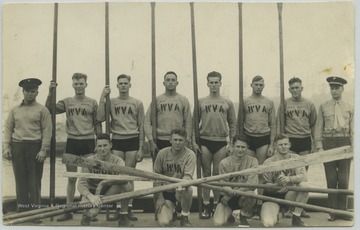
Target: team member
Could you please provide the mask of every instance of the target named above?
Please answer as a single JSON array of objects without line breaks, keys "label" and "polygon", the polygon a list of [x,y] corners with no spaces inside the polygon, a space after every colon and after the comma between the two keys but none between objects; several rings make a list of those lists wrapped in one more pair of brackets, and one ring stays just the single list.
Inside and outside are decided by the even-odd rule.
[{"label": "team member", "polygon": [[[85,226],[90,225],[91,220],[97,216],[100,210],[102,203],[100,196],[101,195],[107,196],[114,195],[131,191],[131,186],[129,182],[125,181],[104,180],[84,178],[80,178],[77,187],[79,192],[82,196],[82,201],[89,201],[93,204],[93,208],[85,210],[82,217],[81,224]],[[119,157],[111,153],[111,146],[110,137],[106,134],[98,134],[96,143],[95,154],[88,157],[88,159],[94,160],[98,160],[118,165],[123,166],[125,165],[124,161]],[[118,221],[118,227],[132,227],[133,225],[129,222],[127,210],[128,206],[128,200],[121,200],[121,209]],[[81,173],[114,174],[103,169],[83,167]]]},{"label": "team member", "polygon": [[[286,186],[293,186],[306,187],[307,175],[305,167],[298,167],[300,168],[290,169],[279,171],[265,173],[263,174],[264,184],[284,186],[281,190],[264,190],[264,195],[266,196],[294,201],[301,203],[306,203],[308,199],[308,192],[288,191]],[[296,154],[291,153],[290,149],[291,145],[288,136],[284,134],[278,134],[275,139],[277,151],[275,155],[271,157],[264,162],[264,165],[274,162],[286,159],[295,158],[300,158],[300,156]],[[261,213],[261,221],[265,227],[273,227],[277,223],[280,206],[276,203],[272,202],[264,202],[262,206]],[[292,221],[292,226],[297,227],[304,227],[306,226],[301,219],[302,208],[296,207],[293,212]]]},{"label": "team member", "polygon": [[[206,177],[219,174],[219,162],[226,157],[228,143],[227,143],[226,138],[232,139],[236,133],[236,118],[234,106],[230,100],[225,98],[220,95],[220,90],[222,77],[219,72],[214,71],[207,74],[207,85],[210,91],[210,95],[199,100],[199,111],[194,111],[199,113],[200,121],[200,150],[195,141],[195,135],[193,135],[193,145],[195,150],[201,152],[202,162],[203,176]],[[201,218],[208,219],[212,210],[210,206],[210,189],[203,189],[203,204],[204,209]],[[219,193],[214,190],[214,208],[219,200]],[[213,172],[211,174],[211,168],[213,168]]]},{"label": "team member", "polygon": [[[38,94],[38,87],[42,83],[39,79],[33,78],[28,78],[19,82],[19,86],[23,88],[22,90],[24,98],[21,104],[15,107],[10,111],[5,124],[3,144],[3,154],[5,159],[12,160],[13,169],[15,178],[16,187],[17,211],[21,212],[29,210],[33,208],[38,208],[41,203],[41,181],[43,173],[43,164],[50,146],[50,142],[52,133],[52,126],[50,113],[46,107],[35,101]],[[34,221],[38,223],[41,221]]]},{"label": "team member", "polygon": [[[349,145],[353,146],[353,124],[354,112],[352,106],[341,98],[344,90],[344,86],[347,82],[346,80],[340,77],[333,76],[326,79],[329,82],[332,99],[322,104],[319,109],[317,122],[316,126],[315,137],[317,149],[319,151],[327,150],[338,147]],[[351,160],[349,159],[345,159],[324,163],[324,165],[326,176],[327,184],[327,188],[348,189],[349,181],[349,176]],[[347,196],[338,194],[328,194],[329,208],[344,210],[346,210],[347,204]],[[338,219],[352,220],[352,218],[340,215],[330,214],[328,220],[331,221]]]},{"label": "team member", "polygon": [[[180,128],[184,129],[189,135],[187,139],[188,144],[191,143],[192,121],[190,107],[188,99],[181,94],[177,93],[176,88],[179,83],[175,72],[169,70],[164,76],[164,80],[163,84],[165,87],[165,93],[161,95],[156,98],[157,114],[157,127],[152,127],[151,120],[151,105],[146,113],[145,121],[144,122],[145,134],[150,144],[150,148],[153,155],[153,160],[155,160],[157,151],[165,147],[171,146],[169,139],[171,130],[176,128]],[[152,128],[156,128],[156,136],[157,134],[155,141],[152,132]]]},{"label": "team member", "polygon": [[[112,152],[116,155],[122,158],[125,162],[125,166],[135,168],[137,163],[138,162],[142,161],[143,155],[144,129],[143,130],[144,110],[142,102],[134,98],[129,96],[129,90],[131,87],[131,77],[128,75],[122,74],[117,77],[117,87],[119,91],[119,96],[110,100],[110,116],[111,114],[110,130],[112,134]],[[98,120],[102,122],[105,120],[105,98],[110,92],[110,86],[105,86],[100,99],[98,113]],[[128,212],[130,221],[136,221],[137,217],[132,214],[132,198],[129,203],[129,208]],[[134,191],[134,183],[131,181],[132,191]]]},{"label": "team member", "polygon": [[[94,152],[95,144],[95,133],[101,133],[101,124],[97,122],[96,116],[98,107],[97,101],[84,95],[87,85],[87,75],[80,73],[74,73],[72,77],[72,85],[75,92],[75,96],[66,98],[59,101],[56,105],[56,114],[66,113],[66,129],[67,135],[66,148],[65,152],[76,155],[86,155]],[[66,199],[67,203],[72,203],[74,199],[77,178],[70,178],[69,176],[67,187],[67,197]],[[50,85],[49,95],[46,101],[46,107],[50,109],[51,107],[51,95],[52,89],[58,85],[53,80]],[[56,220],[58,221],[65,221],[73,218],[72,213],[67,213]],[[77,172],[77,166],[66,165],[66,170],[69,172]]]},{"label": "team member", "polygon": [[[253,208],[256,202],[256,199],[242,196],[233,196],[228,194],[221,197],[220,202],[217,206],[214,215],[213,219],[215,226],[220,226],[224,225],[232,214],[232,211],[236,209],[241,209],[240,214],[240,225],[244,227],[249,225],[247,218],[250,217],[253,212]],[[232,149],[234,153],[230,156],[224,159],[220,163],[219,168],[220,174],[222,174],[240,171],[249,168],[253,167],[258,166],[258,162],[256,158],[247,155],[248,141],[246,135],[238,135],[233,138],[233,147]],[[236,182],[252,184],[258,184],[258,177],[255,173],[251,175],[241,176],[229,178],[223,181],[230,182]],[[255,194],[254,189],[252,188],[246,188],[241,187],[237,188],[231,188],[233,189],[249,193]]]},{"label": "team member", "polygon": [[[172,146],[160,150],[154,164],[154,172],[171,177],[192,181],[196,163],[196,157],[193,151],[186,147],[186,142],[187,134],[185,130],[179,129],[172,129],[170,140]],[[174,210],[176,201],[180,202],[182,208],[180,220],[180,225],[183,227],[192,227],[188,218],[190,213],[193,191],[191,186],[187,187],[180,187],[175,190],[165,191],[165,192],[154,194],[157,196],[156,209],[159,224],[162,226],[170,226],[175,210]],[[159,186],[165,184],[167,182],[155,181],[153,186]]]}]

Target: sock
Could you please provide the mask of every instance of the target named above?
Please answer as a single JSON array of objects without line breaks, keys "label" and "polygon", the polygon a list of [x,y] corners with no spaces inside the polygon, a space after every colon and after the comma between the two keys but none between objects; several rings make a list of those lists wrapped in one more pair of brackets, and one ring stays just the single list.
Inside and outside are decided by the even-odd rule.
[{"label": "sock", "polygon": [[294,212],[293,211],[293,215],[298,216],[296,217],[300,217],[301,214]]},{"label": "sock", "polygon": [[184,216],[189,216],[190,212],[185,212],[181,211],[181,215]]},{"label": "sock", "polygon": [[203,201],[204,206],[205,205],[209,205],[210,203],[210,201]]},{"label": "sock", "polygon": [[128,215],[128,212],[127,211],[125,212],[120,211],[120,215]]}]

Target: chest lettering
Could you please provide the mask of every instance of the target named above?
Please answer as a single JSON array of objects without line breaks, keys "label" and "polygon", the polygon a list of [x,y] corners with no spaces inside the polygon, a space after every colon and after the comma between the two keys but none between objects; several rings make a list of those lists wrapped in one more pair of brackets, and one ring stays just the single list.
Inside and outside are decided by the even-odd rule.
[{"label": "chest lettering", "polygon": [[170,163],[172,164],[168,163],[167,162],[166,167],[167,171],[169,172],[182,173],[182,170],[180,165],[178,164]]},{"label": "chest lettering", "polygon": [[69,116],[87,116],[88,114],[85,108],[78,108],[74,107],[76,108],[69,108],[68,111]]},{"label": "chest lettering", "polygon": [[129,114],[127,115],[132,115],[134,114],[133,109],[129,106],[130,107],[126,106],[115,106],[114,111],[115,109],[115,115],[122,114],[122,115]]},{"label": "chest lettering", "polygon": [[160,104],[159,109],[159,110],[163,112],[170,111],[180,111],[180,108],[178,104],[168,103],[163,103],[165,104]]},{"label": "chest lettering", "polygon": [[218,105],[217,104],[213,105],[205,105],[205,113],[214,112],[225,113],[225,110],[222,105]]},{"label": "chest lettering", "polygon": [[266,106],[262,105],[251,105],[247,107],[246,112],[248,114],[256,112],[257,113],[268,113],[268,110]]}]

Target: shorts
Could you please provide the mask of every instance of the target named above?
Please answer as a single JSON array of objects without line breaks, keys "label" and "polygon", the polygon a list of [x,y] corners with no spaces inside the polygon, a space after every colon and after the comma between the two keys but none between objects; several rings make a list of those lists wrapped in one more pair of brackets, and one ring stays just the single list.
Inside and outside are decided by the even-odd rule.
[{"label": "shorts", "polygon": [[219,151],[219,150],[225,146],[227,146],[227,142],[225,141],[213,141],[207,140],[200,138],[199,144],[206,147],[210,152],[210,153],[214,154]]},{"label": "shorts", "polygon": [[[242,196],[233,196],[227,203],[230,209],[231,208],[233,210],[241,209],[241,207],[239,205],[239,201],[241,197]],[[219,203],[221,201],[224,196],[222,195],[220,195],[219,199]]]},{"label": "shorts", "polygon": [[131,151],[135,151],[139,150],[139,137],[133,137],[135,138],[123,139],[112,139],[112,150],[114,150],[126,152]]},{"label": "shorts", "polygon": [[156,143],[158,150],[160,150],[164,148],[172,146],[169,140],[162,140],[158,139],[157,138]]},{"label": "shorts", "polygon": [[[286,194],[287,193],[273,193],[264,191],[263,196],[266,196],[274,198],[281,199],[285,200]],[[279,204],[280,208],[284,208],[289,206],[284,204]],[[264,202],[266,202],[265,200]]]},{"label": "shorts", "polygon": [[251,136],[249,135],[245,135],[248,137],[249,149],[255,152],[256,150],[257,149],[261,147],[266,145],[270,145],[270,134],[267,135],[258,137]]},{"label": "shorts", "polygon": [[[251,197],[241,196],[232,196],[230,200],[227,202],[228,206],[231,210],[235,210],[240,209],[243,211],[241,212],[248,214],[245,216],[251,216],[252,212],[253,214],[253,209],[256,203],[256,199]],[[225,196],[221,195],[219,198],[219,202]],[[252,191],[247,191],[251,194],[256,194]]]},{"label": "shorts", "polygon": [[298,153],[304,151],[311,151],[312,144],[311,143],[311,136],[303,138],[298,138],[290,137],[289,140],[291,144],[290,150],[296,153]]},{"label": "shorts", "polygon": [[176,200],[175,192],[168,192],[164,191],[166,192],[162,192],[164,199],[167,200],[171,201],[173,204],[176,204],[177,198]]},{"label": "shorts", "polygon": [[85,156],[83,155],[93,154],[95,151],[95,139],[77,139],[67,138],[66,145],[66,153],[68,153],[79,156]]}]

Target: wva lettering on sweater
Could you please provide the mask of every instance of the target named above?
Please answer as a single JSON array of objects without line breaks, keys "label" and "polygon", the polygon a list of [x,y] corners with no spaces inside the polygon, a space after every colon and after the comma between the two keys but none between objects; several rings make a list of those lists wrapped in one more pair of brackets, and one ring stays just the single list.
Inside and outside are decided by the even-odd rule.
[{"label": "wva lettering on sweater", "polygon": [[287,116],[292,118],[292,117],[296,116],[297,117],[309,117],[309,116],[305,110],[287,110],[286,113]]},{"label": "wva lettering on sweater", "polygon": [[126,114],[133,115],[133,111],[131,107],[123,106],[117,106],[114,108],[115,112],[116,115],[120,114],[120,113],[124,115]]},{"label": "wva lettering on sweater", "polygon": [[222,105],[218,105],[214,104],[216,105],[205,105],[205,112],[207,113],[212,112],[216,112],[225,113],[225,111]]},{"label": "wva lettering on sweater", "polygon": [[180,165],[178,164],[166,164],[167,171],[170,172],[182,173],[182,170]]},{"label": "wva lettering on sweater", "polygon": [[68,111],[69,116],[80,115],[86,116],[87,114],[86,108],[69,108]]},{"label": "wva lettering on sweater", "polygon": [[268,113],[267,107],[263,105],[251,105],[249,106],[248,106],[246,110],[246,114],[248,114],[256,112]]},{"label": "wva lettering on sweater", "polygon": [[160,111],[164,112],[167,111],[180,111],[180,108],[178,104],[166,103],[162,104],[160,104]]}]

